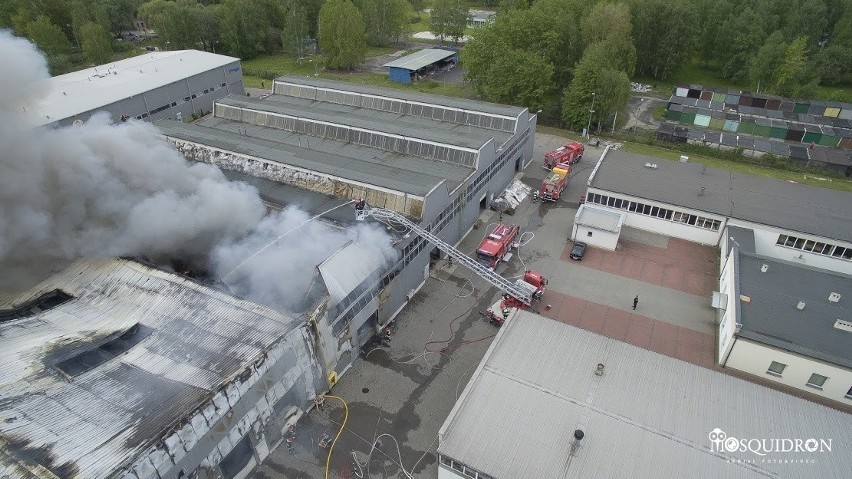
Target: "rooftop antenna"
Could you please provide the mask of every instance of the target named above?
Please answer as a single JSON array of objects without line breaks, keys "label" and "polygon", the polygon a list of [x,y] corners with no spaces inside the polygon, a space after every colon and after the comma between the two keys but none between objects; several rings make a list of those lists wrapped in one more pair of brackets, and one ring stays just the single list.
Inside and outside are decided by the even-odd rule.
[{"label": "rooftop antenna", "polygon": [[705,192],[705,187],[702,186],[700,192],[699,191],[698,196],[703,196]]}]

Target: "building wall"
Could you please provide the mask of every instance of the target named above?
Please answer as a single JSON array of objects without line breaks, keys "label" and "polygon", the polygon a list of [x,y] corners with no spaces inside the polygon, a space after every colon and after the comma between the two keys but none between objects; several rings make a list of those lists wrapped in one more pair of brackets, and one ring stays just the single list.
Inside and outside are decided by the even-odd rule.
[{"label": "building wall", "polygon": [[96,113],[103,111],[107,112],[115,123],[124,115],[141,120],[150,121],[166,118],[177,118],[179,112],[182,118],[188,118],[194,113],[199,115],[211,112],[215,101],[230,94],[245,95],[242,80],[242,74],[239,62],[236,61],[225,66],[200,73],[179,81],[138,94],[75,116],[59,120],[56,124],[65,126],[71,124],[76,120],[87,120]]},{"label": "building wall", "polygon": [[852,260],[834,257],[829,254],[820,254],[802,249],[777,245],[780,235],[804,239],[807,247],[811,242],[815,245],[819,244],[832,245],[841,248],[852,250],[852,242],[831,239],[814,235],[806,234],[746,221],[731,219],[727,224],[753,229],[755,238],[755,253],[759,255],[837,272],[852,275]]},{"label": "building wall", "polygon": [[727,258],[723,257],[722,260],[723,268],[720,276],[719,291],[725,295],[724,309],[720,311],[721,315],[718,326],[717,343],[717,360],[720,365],[724,364],[727,359],[728,354],[733,344],[734,336],[737,330],[737,310],[739,303],[739,296],[737,288],[737,282],[735,277],[737,254],[730,254]]},{"label": "building wall", "polygon": [[395,67],[389,67],[389,79],[393,81],[406,84],[410,84],[411,82],[412,71],[404,69]]},{"label": "building wall", "polygon": [[138,478],[178,477],[181,470],[186,476],[197,470],[201,477],[216,477],[222,475],[218,465],[239,445],[244,445],[247,437],[252,457],[247,462],[260,463],[282,434],[282,429],[311,407],[318,391],[326,391],[325,385],[310,336],[304,325],[286,335],[270,349],[265,357],[247,367],[246,372],[219,391],[205,404],[187,416],[185,421],[176,429],[166,434],[165,438],[136,460],[120,476],[127,479]]},{"label": "building wall", "polygon": [[[819,361],[803,356],[773,348],[759,343],[740,338],[736,338],[731,351],[724,365],[729,368],[735,369],[798,389],[808,393],[834,400],[852,406],[852,398],[845,397],[852,387],[852,370]],[[812,373],[816,373],[829,378],[821,390],[806,385]],[[787,365],[780,377],[766,372],[773,360]]]},{"label": "building wall", "polygon": [[[655,201],[611,192],[597,188],[590,187],[587,191],[586,198],[587,202],[626,212],[625,225],[643,230],[655,232],[665,232],[666,235],[708,245],[714,245],[718,244],[726,223],[725,217],[689,209],[678,207]],[[660,208],[672,212],[672,218],[679,217],[687,220],[689,216],[695,216],[700,221],[717,221],[718,227],[714,229],[704,228],[692,225],[682,221],[660,218],[653,214],[662,214]],[[650,214],[640,214],[631,210],[635,205],[650,206]]]},{"label": "building wall", "polygon": [[243,172],[253,176],[264,178],[345,199],[365,198],[370,205],[388,209],[416,218],[422,215],[423,199],[370,185],[355,183],[349,180],[334,177],[265,159],[219,149],[197,143],[174,138],[168,138],[185,157],[190,160],[214,164],[224,169]]},{"label": "building wall", "polygon": [[579,225],[575,223],[572,238],[576,241],[584,242],[591,246],[613,251],[616,249],[620,234],[593,228],[583,225]]}]

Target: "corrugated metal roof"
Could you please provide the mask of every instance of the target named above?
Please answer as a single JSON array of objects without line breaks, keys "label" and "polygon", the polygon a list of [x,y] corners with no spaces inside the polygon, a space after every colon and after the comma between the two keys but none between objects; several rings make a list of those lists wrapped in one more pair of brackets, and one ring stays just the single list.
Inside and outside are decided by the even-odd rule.
[{"label": "corrugated metal roof", "polygon": [[[196,409],[223,385],[229,383],[278,340],[299,326],[299,320],[181,277],[131,261],[106,259],[78,261],[19,298],[37,297],[41,292],[60,289],[73,296],[72,300],[32,316],[0,324],[0,440],[7,442],[4,456],[0,456],[0,468],[21,463],[38,463],[64,477],[107,477],[158,441],[175,422]],[[82,355],[92,352],[105,356],[118,355],[71,378],[58,367],[65,361],[83,363]],[[140,339],[128,349],[98,350],[104,339],[119,336],[138,323]],[[0,308],[8,308],[13,304],[7,301]]]},{"label": "corrugated metal roof", "polygon": [[391,67],[404,69],[414,71],[448,58],[454,56],[456,52],[440,49],[434,49],[430,48],[421,50],[412,54],[399,58],[383,65],[385,67]]},{"label": "corrugated metal roof", "polygon": [[98,66],[54,77],[49,80],[49,93],[41,98],[38,104],[33,106],[31,118],[34,125],[43,125],[78,115],[86,112],[187,78],[240,60],[237,58],[195,50],[178,50],[180,51],[153,52]]},{"label": "corrugated metal roof", "polygon": [[291,76],[276,77],[276,81],[297,83],[296,84],[355,92],[372,95],[409,100],[431,105],[440,105],[448,107],[516,118],[524,112],[526,108],[454,97],[449,97],[415,92],[397,88],[386,88],[360,84],[329,80],[313,77]]},{"label": "corrugated metal roof", "polygon": [[578,209],[575,219],[575,224],[589,227],[604,231],[618,233],[624,221],[625,213],[595,206],[584,202]]},{"label": "corrugated metal roof", "polygon": [[[852,444],[852,417],[842,412],[792,396],[521,310],[508,319],[439,432],[438,452],[498,479],[515,478],[620,477],[699,478],[848,478],[850,448]],[[763,458],[749,453],[720,453],[710,450],[709,433],[717,428],[737,438],[802,438],[832,439],[832,453],[771,453]],[[570,455],[574,431],[580,428],[586,434],[575,454]],[[814,459],[814,463],[790,465],[782,459]],[[598,363],[604,364],[603,376],[594,374]]]},{"label": "corrugated metal roof", "polygon": [[[713,168],[706,168],[698,163],[684,163],[646,156],[611,150],[606,156],[591,182],[591,187],[653,200],[720,215],[843,241],[852,239],[852,193],[833,190]],[[657,164],[659,168],[649,169],[644,166],[648,162]]]},{"label": "corrugated metal roof", "polygon": [[368,254],[366,250],[354,242],[350,241],[321,263],[318,267],[330,296],[332,306],[337,304],[382,266],[381,261],[374,255]]},{"label": "corrugated metal roof", "polygon": [[417,196],[423,198],[442,181],[447,181],[450,192],[473,173],[473,169],[460,165],[401,154],[329,139],[318,138],[219,118],[210,118],[192,123],[185,123],[172,120],[161,120],[154,123],[166,136],[198,143],[234,153],[253,156],[335,177]]}]

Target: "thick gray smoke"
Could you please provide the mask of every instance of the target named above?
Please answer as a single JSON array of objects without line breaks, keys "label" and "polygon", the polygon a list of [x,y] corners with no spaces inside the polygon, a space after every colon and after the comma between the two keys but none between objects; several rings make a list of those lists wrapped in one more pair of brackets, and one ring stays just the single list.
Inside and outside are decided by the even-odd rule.
[{"label": "thick gray smoke", "polygon": [[213,252],[213,263],[216,276],[225,280],[235,292],[260,302],[298,313],[317,299],[314,293],[323,292],[318,283],[322,281],[317,272],[316,266],[349,241],[353,241],[369,254],[357,260],[365,265],[368,272],[387,265],[398,256],[391,244],[391,238],[381,230],[371,225],[362,225],[349,229],[340,229],[319,221],[307,221],[310,216],[300,209],[290,207],[279,213],[272,214],[263,219],[251,235],[237,241],[221,243]]},{"label": "thick gray smoke", "polygon": [[[143,256],[156,260],[179,259],[204,266],[213,258],[215,271],[227,272],[228,266],[238,263],[305,216],[295,210],[265,218],[266,210],[256,190],[243,183],[229,182],[215,166],[188,162],[163,139],[153,125],[134,121],[112,125],[106,115],[97,115],[81,126],[58,128],[27,126],[25,107],[31,106],[44,91],[48,74],[44,58],[32,44],[0,30],[0,63],[5,67],[0,79],[0,272],[0,290],[22,290],[65,262],[82,257]],[[303,279],[315,264],[353,235],[365,234],[322,230],[320,224],[313,224],[267,251],[233,277],[234,287],[247,296],[277,306],[297,304],[292,295],[302,295],[306,286]],[[387,245],[387,237],[369,239],[376,245]]]}]

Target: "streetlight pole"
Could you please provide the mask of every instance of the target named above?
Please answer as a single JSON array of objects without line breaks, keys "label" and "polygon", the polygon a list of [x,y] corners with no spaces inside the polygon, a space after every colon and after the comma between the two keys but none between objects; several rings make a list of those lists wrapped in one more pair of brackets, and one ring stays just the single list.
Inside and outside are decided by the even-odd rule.
[{"label": "streetlight pole", "polygon": [[592,100],[591,107],[589,111],[589,120],[587,126],[586,133],[587,131],[587,138],[590,138],[590,127],[592,118],[592,114],[594,113],[595,92],[592,92]]}]

